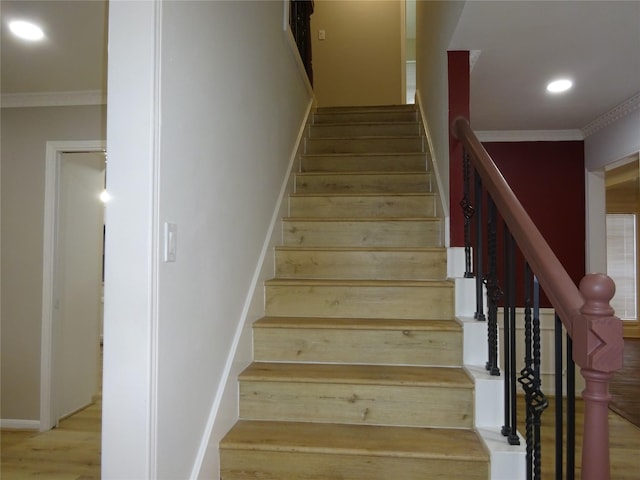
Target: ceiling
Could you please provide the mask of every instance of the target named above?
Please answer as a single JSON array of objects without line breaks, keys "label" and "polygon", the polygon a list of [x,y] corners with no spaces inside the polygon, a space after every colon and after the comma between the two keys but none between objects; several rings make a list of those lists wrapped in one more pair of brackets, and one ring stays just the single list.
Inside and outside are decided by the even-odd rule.
[{"label": "ceiling", "polygon": [[[46,0],[41,1],[21,0],[0,0],[1,33],[0,44],[1,65],[0,82],[2,94],[19,94],[41,92],[94,91],[106,90],[107,26],[107,0],[68,1]],[[14,19],[27,19],[40,23],[45,33],[45,41],[29,44],[16,39],[10,33],[6,23]]]},{"label": "ceiling", "polygon": [[[471,75],[471,123],[477,130],[557,130],[580,129],[640,92],[640,1],[488,1],[470,0],[466,4],[450,46],[450,50],[472,50],[475,61]],[[20,94],[38,92],[96,91],[106,89],[107,0],[63,1],[2,0],[0,4],[1,32],[1,94]],[[15,40],[8,33],[6,22],[17,17],[31,18],[43,24],[47,39],[43,44],[27,45]],[[544,89],[547,81],[564,74],[574,80],[574,89],[563,95],[550,96]]]},{"label": "ceiling", "polygon": [[[640,92],[640,1],[467,1],[450,46],[451,50],[480,51],[471,73],[471,124],[476,130],[560,130],[581,129],[596,119]],[[547,83],[560,76],[571,77],[575,86],[564,94],[549,95],[545,90]]]}]

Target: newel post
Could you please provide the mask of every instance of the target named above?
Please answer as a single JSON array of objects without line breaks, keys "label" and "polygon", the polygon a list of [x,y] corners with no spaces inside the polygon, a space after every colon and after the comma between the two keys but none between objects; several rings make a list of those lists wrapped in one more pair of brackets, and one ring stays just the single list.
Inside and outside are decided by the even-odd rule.
[{"label": "newel post", "polygon": [[623,351],[623,332],[622,321],[614,316],[614,312],[609,303],[615,292],[615,284],[608,276],[601,274],[589,274],[582,279],[579,288],[585,302],[578,316],[573,320],[572,333],[574,350],[573,355],[575,361],[580,367],[586,386],[582,393],[585,406],[582,457],[582,480],[610,480],[608,407],[611,398],[608,388],[610,380],[614,372],[622,367]]}]

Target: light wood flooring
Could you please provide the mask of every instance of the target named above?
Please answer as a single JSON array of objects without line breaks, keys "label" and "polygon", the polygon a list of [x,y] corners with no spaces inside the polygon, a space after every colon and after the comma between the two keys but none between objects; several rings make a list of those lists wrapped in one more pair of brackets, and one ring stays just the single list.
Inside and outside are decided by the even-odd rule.
[{"label": "light wood flooring", "polygon": [[100,478],[101,460],[101,398],[95,403],[72,416],[61,421],[58,428],[45,432],[1,430],[1,454],[0,477],[4,480],[38,479],[57,480],[92,480]]},{"label": "light wood flooring", "polygon": [[[609,411],[610,447],[611,480],[638,480],[640,471],[640,429],[612,411]],[[555,407],[555,399],[549,398],[549,406],[542,416],[542,479],[547,480],[555,479],[555,429],[554,425]],[[581,469],[581,453],[584,407],[582,399],[576,399],[576,441],[575,478],[579,480]],[[519,425],[518,429],[521,433],[525,432],[524,404],[523,398],[519,396],[518,409]]]},{"label": "light wood flooring", "polygon": [[640,339],[625,338],[623,368],[614,374],[610,387],[610,392],[612,396],[612,400],[611,409],[636,425],[640,427]]},{"label": "light wood flooring", "polygon": [[[91,480],[100,478],[100,457],[101,401],[62,421],[59,428],[44,433],[3,430],[1,434],[1,460],[0,479],[11,480],[42,478],[49,480]],[[613,412],[610,412],[611,466],[612,480],[637,480],[640,469],[640,430]],[[543,431],[544,450],[542,458],[544,479],[555,478],[552,470],[555,460],[553,443],[554,431],[549,422],[544,422]],[[583,411],[582,401],[577,402],[577,426],[578,432],[577,445],[581,444],[581,423]],[[576,459],[576,478],[580,478],[580,452]],[[550,419],[553,414],[553,404],[543,416]]]}]

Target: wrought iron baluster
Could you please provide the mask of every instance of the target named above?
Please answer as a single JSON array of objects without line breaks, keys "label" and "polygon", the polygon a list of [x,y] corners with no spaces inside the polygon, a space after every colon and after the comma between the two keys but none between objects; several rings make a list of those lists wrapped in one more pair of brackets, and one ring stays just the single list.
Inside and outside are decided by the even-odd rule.
[{"label": "wrought iron baluster", "polygon": [[570,336],[566,335],[566,351],[567,391],[567,430],[566,453],[566,462],[567,480],[574,480],[575,476],[575,435],[576,431],[575,418],[575,364],[573,360],[573,342]]},{"label": "wrought iron baluster", "polygon": [[488,360],[486,368],[492,376],[500,376],[500,370],[498,364],[498,326],[497,321],[498,303],[502,295],[497,276],[497,231],[496,208],[492,198],[488,196],[488,239],[487,243],[488,267],[488,273],[485,279],[485,283],[487,288],[488,306]]},{"label": "wrought iron baluster", "polygon": [[563,367],[562,322],[556,313],[555,318],[554,332],[555,378],[555,476],[556,480],[562,480],[563,474],[563,419],[564,415],[563,400]]},{"label": "wrought iron baluster", "polygon": [[526,475],[527,480],[533,479],[533,445],[534,441],[533,434],[533,411],[530,407],[532,402],[533,386],[533,375],[532,338],[533,337],[532,326],[532,273],[528,262],[525,266],[524,278],[525,282],[525,325],[524,323],[525,347],[524,366],[520,373],[519,382],[523,388],[525,399],[526,429]]},{"label": "wrought iron baluster", "polygon": [[471,220],[475,213],[475,209],[469,198],[470,184],[470,164],[468,152],[464,149],[463,152],[463,197],[460,203],[464,218],[464,238],[465,260],[465,278],[472,278],[473,274],[471,264]]},{"label": "wrought iron baluster", "polygon": [[484,227],[482,219],[483,190],[481,178],[478,172],[475,170],[475,183],[476,223],[475,262],[476,288],[476,307],[475,318],[479,321],[485,321],[486,319],[483,311],[484,307],[483,283],[484,279],[483,272],[483,263],[484,259],[483,252],[483,237]]},{"label": "wrought iron baluster", "polygon": [[541,458],[541,415],[548,406],[548,400],[541,390],[541,382],[540,369],[541,359],[540,336],[539,295],[539,284],[537,278],[534,277],[533,311],[534,312],[532,324],[533,338],[532,346],[533,364],[533,391],[531,401],[531,406],[533,417],[534,434],[533,455],[533,479],[538,480],[542,479]]},{"label": "wrought iron baluster", "polygon": [[508,438],[509,445],[517,445],[520,443],[517,433],[516,391],[515,330],[515,240],[505,225],[505,295],[504,326],[505,370],[504,374],[505,415],[505,423],[502,429],[502,434]]}]

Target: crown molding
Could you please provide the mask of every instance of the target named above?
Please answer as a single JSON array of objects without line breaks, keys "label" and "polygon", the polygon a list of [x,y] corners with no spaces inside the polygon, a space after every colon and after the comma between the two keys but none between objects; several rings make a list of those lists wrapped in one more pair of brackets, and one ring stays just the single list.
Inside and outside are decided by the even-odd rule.
[{"label": "crown molding", "polygon": [[94,90],[90,91],[47,92],[2,94],[1,99],[1,108],[46,107],[72,106],[95,105],[105,105],[107,102],[106,92],[99,90]]},{"label": "crown molding", "polygon": [[523,142],[546,141],[580,141],[584,139],[583,133],[579,130],[518,130],[504,131],[500,130],[490,131],[475,131],[476,135],[481,142]]},{"label": "crown molding", "polygon": [[640,92],[639,92],[611,110],[592,121],[581,129],[585,138],[592,135],[597,132],[619,120],[625,117],[634,111],[640,108]]}]

